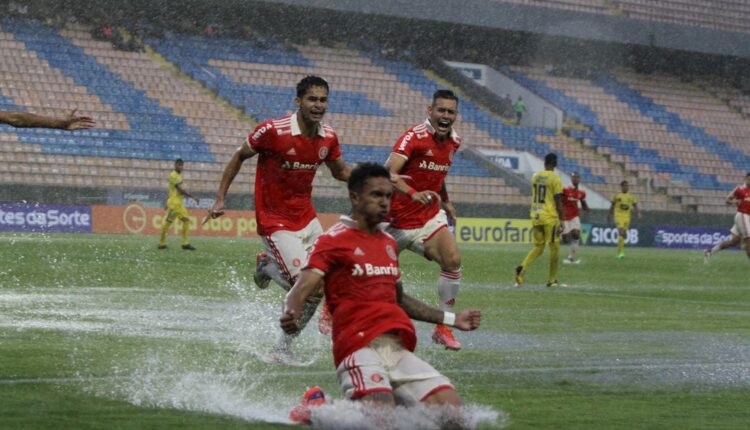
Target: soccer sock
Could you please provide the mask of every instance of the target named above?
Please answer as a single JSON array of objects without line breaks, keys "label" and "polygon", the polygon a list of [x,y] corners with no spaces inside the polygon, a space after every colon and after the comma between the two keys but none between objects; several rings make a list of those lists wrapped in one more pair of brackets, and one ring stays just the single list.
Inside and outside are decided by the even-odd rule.
[{"label": "soccer sock", "polygon": [[539,245],[535,245],[529,252],[525,258],[522,263],[523,271],[524,273],[532,263],[543,253],[544,249],[544,244]]},{"label": "soccer sock", "polygon": [[440,310],[447,311],[452,311],[460,285],[461,275],[461,269],[454,271],[449,271],[441,270],[439,281],[438,290],[440,302],[438,306]]},{"label": "soccer sock", "polygon": [[185,245],[189,243],[188,236],[189,232],[190,222],[189,220],[184,220],[186,221],[182,221],[182,244]]},{"label": "soccer sock", "polygon": [[166,243],[166,237],[169,229],[172,223],[165,220],[161,229],[160,239],[159,244],[161,245],[165,245]]},{"label": "soccer sock", "polygon": [[625,238],[621,236],[618,236],[618,243],[617,250],[618,254],[620,254],[624,252],[624,250]]},{"label": "soccer sock", "polygon": [[570,248],[569,259],[571,260],[575,260],[577,249],[579,245],[579,240],[574,238],[571,242]]},{"label": "soccer sock", "polygon": [[284,290],[289,291],[293,284],[281,271],[277,263],[274,260],[273,262],[264,266],[263,272],[267,275],[283,288]]},{"label": "soccer sock", "polygon": [[550,254],[549,277],[549,281],[551,282],[557,280],[557,274],[559,266],[559,255],[560,245],[558,241],[550,243]]}]

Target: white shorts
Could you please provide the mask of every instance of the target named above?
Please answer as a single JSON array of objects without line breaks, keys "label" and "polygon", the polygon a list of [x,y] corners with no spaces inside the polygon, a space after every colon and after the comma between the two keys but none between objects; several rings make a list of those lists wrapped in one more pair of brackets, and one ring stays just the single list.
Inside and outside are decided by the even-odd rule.
[{"label": "white shorts", "polygon": [[391,392],[399,405],[412,406],[417,404],[433,394],[446,389],[455,389],[448,378],[442,375],[429,364],[401,346],[399,337],[391,335],[382,335],[371,342],[368,346],[354,352],[341,361],[337,369],[337,374],[344,396],[348,399],[355,399],[377,392]]},{"label": "white shorts", "polygon": [[742,239],[750,238],[750,215],[738,211],[735,215],[734,225],[731,229],[731,233],[736,236],[738,236]]},{"label": "white shorts", "polygon": [[386,228],[386,232],[390,234],[397,242],[399,253],[405,249],[408,249],[423,256],[425,250],[424,243],[433,237],[440,229],[448,227],[447,215],[442,208],[437,214],[420,228],[412,229],[398,229],[390,227]]},{"label": "white shorts", "polygon": [[280,230],[273,233],[269,236],[261,236],[266,252],[271,259],[278,267],[282,275],[289,281],[290,287],[306,263],[309,251],[315,241],[323,232],[322,226],[316,217],[302,229],[298,231],[294,231]]},{"label": "white shorts", "polygon": [[573,230],[577,230],[580,231],[581,229],[580,218],[578,217],[574,217],[573,219],[564,221],[564,229],[562,235],[566,235],[573,231]]}]

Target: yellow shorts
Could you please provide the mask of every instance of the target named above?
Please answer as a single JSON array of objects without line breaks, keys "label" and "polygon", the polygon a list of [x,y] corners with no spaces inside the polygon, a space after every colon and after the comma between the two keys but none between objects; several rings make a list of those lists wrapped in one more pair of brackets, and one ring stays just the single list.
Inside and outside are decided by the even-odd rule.
[{"label": "yellow shorts", "polygon": [[188,220],[188,212],[184,206],[185,205],[175,205],[168,208],[167,218],[167,222],[173,222],[175,219],[179,219],[184,222]]},{"label": "yellow shorts", "polygon": [[630,222],[631,221],[629,217],[627,218],[619,218],[615,217],[615,224],[617,229],[621,229],[628,230]]},{"label": "yellow shorts", "polygon": [[554,223],[552,224],[540,224],[532,226],[532,233],[533,241],[535,245],[541,245],[555,243],[556,239],[558,235],[558,223]]}]

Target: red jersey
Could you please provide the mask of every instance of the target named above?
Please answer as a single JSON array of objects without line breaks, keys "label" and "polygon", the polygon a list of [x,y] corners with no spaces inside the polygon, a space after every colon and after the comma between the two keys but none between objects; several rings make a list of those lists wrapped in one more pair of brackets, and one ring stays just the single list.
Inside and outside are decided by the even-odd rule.
[{"label": "red jersey", "polygon": [[[417,191],[431,190],[439,194],[442,189],[455,152],[459,149],[461,139],[453,130],[449,139],[441,141],[437,140],[434,135],[435,130],[427,119],[425,122],[414,126],[399,138],[393,148],[391,156],[406,158],[406,162],[399,174],[411,177],[403,179],[407,184]],[[392,227],[400,229],[413,229],[422,227],[440,211],[439,201],[426,205],[414,201],[405,193],[394,193],[391,203],[390,215]]]},{"label": "red jersey", "polygon": [[299,231],[317,216],[312,204],[312,184],[317,169],[321,163],[335,160],[341,157],[338,139],[333,129],[329,126],[321,124],[314,138],[309,139],[302,135],[297,120],[297,113],[290,116],[263,122],[248,136],[247,143],[258,155],[255,184],[255,208],[258,233],[262,235],[269,235],[278,230]]},{"label": "red jersey", "polygon": [[572,220],[574,218],[580,216],[579,205],[580,200],[584,208],[587,208],[585,201],[586,195],[585,191],[578,189],[571,185],[563,189],[563,197],[562,201],[564,213],[564,221]]},{"label": "red jersey", "polygon": [[374,234],[358,229],[352,219],[342,215],[341,222],[333,226],[316,240],[305,267],[324,276],[326,302],[332,314],[332,329],[333,355],[336,366],[350,354],[366,346],[375,338],[387,332],[397,333],[404,347],[412,352],[416,346],[416,332],[411,320],[397,302],[396,284],[400,277],[396,241],[388,234],[379,230]]},{"label": "red jersey", "polygon": [[736,211],[746,214],[750,215],[750,188],[744,185],[739,185],[732,191],[731,195],[739,201],[739,204]]}]

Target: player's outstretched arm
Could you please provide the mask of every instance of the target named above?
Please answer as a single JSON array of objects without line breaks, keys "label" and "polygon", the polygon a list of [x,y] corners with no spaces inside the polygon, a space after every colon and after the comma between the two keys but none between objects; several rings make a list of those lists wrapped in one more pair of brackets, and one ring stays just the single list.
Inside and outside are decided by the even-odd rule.
[{"label": "player's outstretched arm", "polygon": [[405,165],[407,160],[403,155],[396,153],[392,153],[384,165],[391,175],[393,185],[396,190],[402,193],[407,194],[414,200],[426,205],[438,200],[439,195],[433,191],[429,190],[421,191],[416,190],[410,186],[404,181],[403,177],[399,174]]},{"label": "player's outstretched arm", "polygon": [[[446,312],[430,306],[404,293],[400,283],[397,283],[397,295],[399,304],[411,319],[437,324],[441,324],[446,323]],[[479,327],[481,320],[481,311],[477,309],[466,309],[455,315],[455,321],[449,324],[459,329],[465,331],[473,330]]]},{"label": "player's outstretched arm", "polygon": [[247,142],[244,142],[234,153],[224,170],[214,204],[209,212],[210,218],[216,218],[224,214],[224,201],[227,193],[234,179],[240,170],[242,165],[245,160],[253,156],[257,153],[251,148]]},{"label": "player's outstretched arm", "polygon": [[317,290],[323,278],[321,274],[313,270],[308,269],[302,271],[294,285],[287,294],[285,298],[283,312],[280,321],[280,325],[283,331],[288,334],[295,334],[300,330],[297,321],[302,312],[303,306]]},{"label": "player's outstretched arm", "polygon": [[0,111],[0,123],[7,124],[19,128],[48,128],[68,130],[86,129],[94,127],[95,123],[92,118],[85,116],[76,116],[76,108],[63,118],[55,118],[24,112],[4,111]]}]

